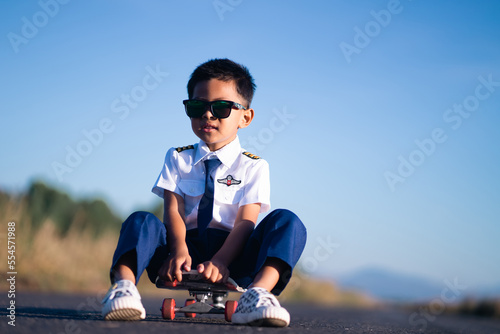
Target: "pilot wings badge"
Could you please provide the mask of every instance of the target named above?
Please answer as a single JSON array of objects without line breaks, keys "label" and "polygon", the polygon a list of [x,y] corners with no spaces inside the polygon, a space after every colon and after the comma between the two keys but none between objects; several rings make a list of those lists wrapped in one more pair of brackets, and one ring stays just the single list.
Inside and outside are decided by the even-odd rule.
[{"label": "pilot wings badge", "polygon": [[237,185],[241,183],[241,180],[238,180],[234,179],[234,177],[230,175],[229,175],[225,178],[221,179],[217,179],[217,182],[223,184],[227,185],[228,187],[232,185]]}]

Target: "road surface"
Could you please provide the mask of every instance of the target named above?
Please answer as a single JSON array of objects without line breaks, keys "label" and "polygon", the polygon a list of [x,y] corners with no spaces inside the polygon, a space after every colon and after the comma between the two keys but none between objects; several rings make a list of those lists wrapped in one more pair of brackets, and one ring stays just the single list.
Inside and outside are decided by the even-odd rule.
[{"label": "road surface", "polygon": [[[204,315],[191,319],[179,315],[172,321],[163,320],[159,309],[164,295],[160,292],[158,297],[147,297],[143,299],[147,312],[146,320],[138,322],[112,322],[102,320],[100,313],[100,295],[68,295],[29,293],[17,293],[15,300],[15,323],[9,317],[7,293],[2,292],[0,313],[1,317],[0,333],[24,333],[79,334],[118,333],[122,334],[135,333],[192,333],[216,334],[229,333],[246,333],[250,334],[271,333],[341,333],[345,334],[364,333],[472,333],[482,334],[500,333],[500,320],[472,317],[463,317],[447,315],[430,316],[418,315],[411,316],[413,311],[390,309],[367,310],[340,308],[329,308],[305,305],[287,305],[292,320],[289,328],[260,328],[234,325],[225,322],[223,316],[210,316]],[[184,303],[180,298],[177,303]]]}]

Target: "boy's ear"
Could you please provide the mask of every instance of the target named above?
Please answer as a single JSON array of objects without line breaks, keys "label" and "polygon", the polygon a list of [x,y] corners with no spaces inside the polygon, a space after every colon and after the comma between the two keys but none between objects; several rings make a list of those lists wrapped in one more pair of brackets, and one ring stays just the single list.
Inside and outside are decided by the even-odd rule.
[{"label": "boy's ear", "polygon": [[254,111],[252,108],[248,108],[250,109],[242,110],[243,114],[239,124],[238,127],[239,128],[244,128],[250,125],[254,117]]}]

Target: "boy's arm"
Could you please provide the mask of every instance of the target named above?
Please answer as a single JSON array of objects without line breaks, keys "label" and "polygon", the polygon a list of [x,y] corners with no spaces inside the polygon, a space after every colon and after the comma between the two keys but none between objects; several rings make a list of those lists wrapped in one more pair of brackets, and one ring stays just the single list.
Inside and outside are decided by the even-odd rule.
[{"label": "boy's arm", "polygon": [[182,270],[189,271],[191,270],[191,258],[185,241],[186,237],[186,229],[184,212],[184,199],[179,195],[170,191],[164,190],[164,223],[167,229],[167,244],[170,250],[170,254],[159,271],[159,277],[166,278],[171,281],[175,279],[182,282]]},{"label": "boy's arm", "polygon": [[211,260],[199,265],[197,270],[207,279],[213,282],[221,281],[226,282],[229,275],[228,267],[241,253],[249,237],[253,231],[259,215],[261,205],[259,203],[245,205],[239,208],[235,222],[234,227],[221,248],[214,256]]}]

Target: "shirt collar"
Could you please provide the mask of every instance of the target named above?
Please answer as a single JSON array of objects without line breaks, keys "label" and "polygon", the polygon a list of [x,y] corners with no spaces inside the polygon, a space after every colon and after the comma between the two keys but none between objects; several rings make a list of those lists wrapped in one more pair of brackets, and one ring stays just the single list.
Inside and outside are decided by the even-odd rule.
[{"label": "shirt collar", "polygon": [[195,165],[200,162],[215,156],[221,161],[221,163],[227,167],[231,166],[237,158],[241,151],[241,147],[238,135],[234,140],[220,149],[216,151],[211,151],[208,147],[205,142],[201,141],[199,142],[195,156]]}]

